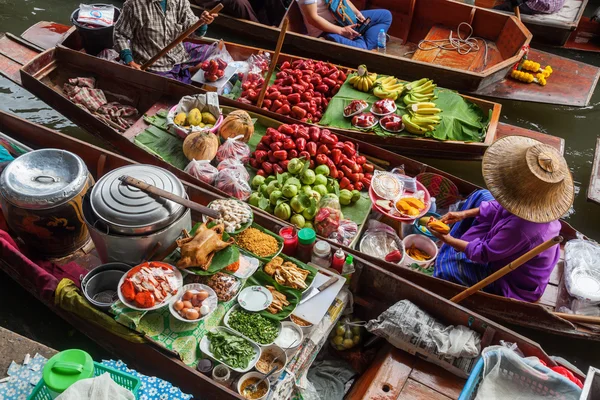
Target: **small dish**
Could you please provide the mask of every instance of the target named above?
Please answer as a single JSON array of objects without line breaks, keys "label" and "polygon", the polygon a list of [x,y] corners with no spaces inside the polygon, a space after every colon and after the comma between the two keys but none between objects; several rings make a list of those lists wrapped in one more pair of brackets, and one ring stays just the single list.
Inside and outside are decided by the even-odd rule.
[{"label": "small dish", "polygon": [[[394,114],[388,114],[379,120],[379,123],[382,129],[388,132],[393,133],[397,133],[402,131],[405,127],[403,123],[402,122],[402,117],[398,115]],[[400,128],[396,130],[394,129],[389,129],[385,126],[391,123],[400,123]]]},{"label": "small dish", "polygon": [[[390,99],[382,99],[375,102],[372,106],[370,110],[374,115],[381,116],[385,116],[393,113],[398,109],[394,101]],[[386,112],[379,112],[384,110]]]},{"label": "small dish", "polygon": [[[250,398],[245,396],[242,389],[242,385],[249,379],[256,379],[260,380],[266,375],[259,372],[253,371],[241,376],[237,384],[237,390],[240,395],[244,398]],[[259,397],[253,397],[253,400],[264,400],[270,395],[271,389],[269,384],[270,380],[266,382],[260,383],[266,385],[267,389],[266,393]]]},{"label": "small dish", "polygon": [[368,104],[366,101],[362,100],[352,100],[344,109],[343,113],[344,117],[348,118],[353,116],[362,112],[366,109],[368,108]]},{"label": "small dish", "polygon": [[241,307],[248,311],[255,312],[264,310],[271,304],[273,300],[273,296],[269,290],[262,286],[249,286],[242,290],[239,295],[237,300]]},{"label": "small dish", "polygon": [[[218,303],[218,299],[216,294],[214,290],[210,287],[206,285],[198,283],[191,283],[183,286],[177,295],[173,297],[169,305],[169,309],[171,313],[174,317],[180,321],[187,323],[196,323],[206,318],[212,314],[217,307]],[[210,294],[206,299],[202,301],[202,305],[207,305],[211,311],[197,319],[193,319],[191,320],[183,317],[176,311],[174,307],[176,302],[182,299],[183,295],[188,291],[206,291]]]},{"label": "small dish", "polygon": [[[364,112],[354,116],[351,123],[353,127],[358,128],[356,129],[366,130],[370,129],[374,127],[378,124],[378,120],[375,115],[369,112]],[[361,126],[363,123],[368,125]]]}]

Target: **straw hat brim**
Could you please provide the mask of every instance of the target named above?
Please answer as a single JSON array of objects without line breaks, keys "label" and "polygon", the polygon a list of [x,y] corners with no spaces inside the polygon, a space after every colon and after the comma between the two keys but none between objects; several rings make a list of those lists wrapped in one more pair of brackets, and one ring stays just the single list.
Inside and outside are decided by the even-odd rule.
[{"label": "straw hat brim", "polygon": [[[482,172],[487,188],[498,202],[509,212],[523,219],[538,223],[545,223],[557,220],[567,213],[574,201],[574,186],[572,177],[566,162],[560,153],[550,146],[533,139],[521,136],[510,136],[498,140],[491,145],[484,155],[482,163]],[[544,168],[543,161],[549,161],[548,165]]]}]

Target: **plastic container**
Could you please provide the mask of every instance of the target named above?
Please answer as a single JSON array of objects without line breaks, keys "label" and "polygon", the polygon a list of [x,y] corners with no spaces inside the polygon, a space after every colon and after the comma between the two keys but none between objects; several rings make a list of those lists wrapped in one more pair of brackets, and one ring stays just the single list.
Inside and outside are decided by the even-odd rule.
[{"label": "plastic container", "polygon": [[214,368],[214,364],[212,360],[205,358],[206,359],[201,359],[199,360],[196,368],[198,372],[199,372],[207,376],[212,376],[212,372]]},{"label": "plastic container", "polygon": [[344,262],[346,257],[344,252],[340,247],[334,254],[332,258],[331,268],[332,268],[341,274],[343,269]]},{"label": "plastic container", "polygon": [[311,258],[311,262],[323,268],[329,268],[331,264],[331,247],[328,242],[322,240],[318,240],[314,245]]},{"label": "plastic container", "polygon": [[[408,266],[414,263],[418,265],[423,268],[427,268],[435,262],[436,257],[438,253],[438,249],[435,243],[430,239],[423,235],[419,234],[412,234],[404,238],[403,241],[405,251],[403,260],[401,261],[401,265]],[[408,249],[413,245],[415,245],[415,247],[421,249],[433,257],[426,261],[422,261],[416,260],[410,257],[408,253]]]},{"label": "plastic container", "polygon": [[295,257],[298,245],[298,234],[296,228],[292,226],[287,226],[289,227],[284,227],[280,229],[279,234],[284,240],[284,244],[282,252],[288,256]]},{"label": "plastic container", "polygon": [[214,381],[226,387],[230,387],[231,381],[231,374],[230,370],[227,366],[223,364],[218,364],[212,371],[212,377]]},{"label": "plastic container", "polygon": [[242,286],[241,282],[239,279],[232,275],[221,272],[218,272],[206,279],[205,284],[213,289],[215,292],[219,301],[222,302],[226,302],[231,300],[235,298],[239,292]]},{"label": "plastic container", "polygon": [[380,29],[380,30],[377,37],[377,52],[382,54],[386,54],[387,35],[384,29]]},{"label": "plastic container", "polygon": [[[237,391],[243,398],[242,385],[247,379],[254,378],[262,379],[264,376],[264,374],[257,372],[252,371],[246,374],[242,375],[238,381],[237,386]],[[267,392],[262,396],[259,398],[254,399],[256,400],[263,400],[267,398],[269,396],[270,392],[270,386],[267,381],[263,383],[267,385]]]},{"label": "plastic container", "polygon": [[350,281],[353,273],[355,272],[355,269],[353,263],[353,257],[352,255],[348,255],[342,268],[342,275],[346,280],[346,284],[349,284]]},{"label": "plastic container", "polygon": [[302,228],[298,233],[298,244],[296,254],[296,258],[301,261],[305,263],[310,262],[312,256],[312,252],[316,239],[316,233],[313,229],[309,228]]},{"label": "plastic container", "polygon": [[77,381],[90,378],[94,376],[94,362],[91,356],[87,352],[77,349],[71,349],[60,352],[52,357],[48,361],[44,367],[43,372],[43,380],[48,390],[49,394],[55,397],[62,393]]},{"label": "plastic container", "polygon": [[[108,372],[112,380],[120,386],[131,391],[136,396],[140,385],[140,380],[136,377],[124,372],[112,368],[99,363],[94,362],[94,372],[93,376],[96,377]],[[53,398],[49,388],[45,383],[43,379],[40,380],[27,399],[30,400],[49,400]]]},{"label": "plastic container", "polygon": [[88,54],[95,56],[104,49],[108,48],[113,49],[113,37],[114,25],[118,19],[121,11],[120,9],[109,4],[92,4],[92,6],[97,6],[114,7],[114,21],[113,26],[105,27],[99,27],[93,28],[82,24],[77,21],[79,14],[79,7],[71,13],[71,22],[76,28],[82,38],[83,46]]},{"label": "plastic container", "polygon": [[[419,234],[423,235],[437,243],[438,239],[430,233],[430,232],[425,226],[420,224],[420,219],[416,219],[413,224],[411,230],[413,235],[414,234]],[[434,217],[434,218],[439,220],[442,216],[438,214],[430,211],[423,216],[428,218],[429,220],[429,217]]]},{"label": "plastic container", "polygon": [[[278,346],[273,344],[262,348],[261,359],[273,360],[276,358],[282,362],[282,366],[271,375],[268,380],[271,384],[276,383],[285,368],[287,364],[287,356],[285,352],[282,348]],[[261,363],[260,358],[255,367],[256,370],[266,375],[271,370],[274,365],[266,364],[267,370],[261,369]]]}]

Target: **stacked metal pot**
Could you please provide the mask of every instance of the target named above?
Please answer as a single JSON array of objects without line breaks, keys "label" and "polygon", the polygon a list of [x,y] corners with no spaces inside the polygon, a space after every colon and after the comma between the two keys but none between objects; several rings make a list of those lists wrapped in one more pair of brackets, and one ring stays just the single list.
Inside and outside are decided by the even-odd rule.
[{"label": "stacked metal pot", "polygon": [[122,176],[127,175],[182,197],[187,197],[183,184],[176,176],[164,169],[149,165],[131,165],[114,170],[100,179],[84,199],[83,208],[84,218],[97,251],[103,262],[122,262],[132,265],[139,264],[152,256],[163,252],[170,247],[181,234],[183,229],[192,230],[191,212],[188,208],[163,198],[152,196],[136,188],[125,184],[118,179]]}]

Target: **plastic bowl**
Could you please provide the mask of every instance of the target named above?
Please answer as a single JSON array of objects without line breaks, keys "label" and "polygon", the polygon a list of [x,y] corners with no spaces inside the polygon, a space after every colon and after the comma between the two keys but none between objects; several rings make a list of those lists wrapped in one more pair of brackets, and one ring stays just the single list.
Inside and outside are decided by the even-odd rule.
[{"label": "plastic bowl", "polygon": [[[238,381],[237,386],[237,390],[239,394],[243,397],[244,397],[242,390],[242,385],[247,379],[252,378],[256,378],[260,379],[264,377],[265,374],[260,373],[258,372],[252,371],[242,375]],[[257,400],[263,400],[267,398],[269,396],[270,392],[270,386],[267,382],[263,382],[267,385],[268,388],[266,394],[259,398],[254,399]]]},{"label": "plastic bowl", "polygon": [[[416,219],[413,224],[412,229],[412,233],[415,234],[420,234],[425,236],[436,242],[439,240],[434,236],[433,236],[429,230],[424,226],[422,227],[426,230],[424,231],[423,231],[419,228],[422,226],[419,222],[420,219]],[[424,215],[424,217],[434,217],[434,218],[439,220],[441,217],[441,215],[434,212],[429,212]]]},{"label": "plastic bowl", "polygon": [[[171,132],[184,139],[193,131],[190,129],[186,129],[175,124],[170,127]],[[217,134],[220,126],[224,119],[223,115],[221,113],[218,117],[216,122],[213,127],[207,130],[201,129],[201,131],[207,131],[212,133]],[[169,114],[174,116],[178,105],[175,105],[170,109]]]},{"label": "plastic bowl", "polygon": [[[294,323],[290,321],[285,321],[281,323],[282,327],[281,330],[282,332],[286,327],[290,327],[297,331],[300,336],[292,345],[294,346],[288,347],[282,346],[278,344],[279,342],[279,335],[275,340],[275,344],[282,348],[286,353],[289,356],[293,354],[303,341],[304,337],[302,329]],[[281,331],[280,335],[281,337]]]},{"label": "plastic bowl", "polygon": [[[278,360],[283,360],[283,366],[278,370],[273,373],[268,379],[271,384],[275,383],[279,378],[286,366],[288,361],[286,352],[280,347],[274,344],[267,346],[262,348],[261,357],[266,354],[273,353],[274,357],[278,357]],[[259,360],[255,366],[256,370],[261,373],[266,374],[269,372],[272,367],[269,367],[267,371],[261,371],[258,366]]]},{"label": "plastic bowl", "polygon": [[[185,285],[181,288],[176,296],[174,296],[169,305],[169,309],[173,317],[183,322],[188,323],[196,323],[206,318],[212,314],[215,310],[217,308],[218,302],[217,296],[214,290],[210,287],[206,285],[198,283],[194,283]],[[174,309],[174,305],[177,301],[181,300],[186,291],[190,290],[194,290],[199,291],[203,290],[209,292],[209,297],[203,301],[203,305],[205,301],[211,310],[208,313],[200,318],[192,320],[187,319],[183,317]]]},{"label": "plastic bowl", "polygon": [[[426,268],[432,264],[435,260],[438,253],[438,249],[436,245],[432,240],[425,236],[421,234],[412,234],[407,236],[403,239],[403,243],[406,250],[403,261],[401,265],[408,266],[415,263],[421,267]],[[422,261],[416,260],[412,258],[408,255],[408,250],[412,245],[424,251],[430,255],[432,255],[432,258],[426,261]]]}]

